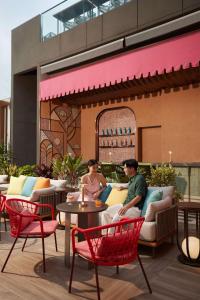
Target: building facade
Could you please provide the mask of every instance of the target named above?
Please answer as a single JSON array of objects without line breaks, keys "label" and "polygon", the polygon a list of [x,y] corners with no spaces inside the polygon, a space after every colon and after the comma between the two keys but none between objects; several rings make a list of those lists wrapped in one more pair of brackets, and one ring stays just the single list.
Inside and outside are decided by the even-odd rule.
[{"label": "building facade", "polygon": [[200,112],[200,52],[198,48],[200,43],[200,1],[194,0],[133,0],[128,2],[112,1],[96,1],[84,2],[84,10],[79,1],[69,8],[65,2],[23,24],[12,31],[12,108],[11,143],[18,164],[41,162],[49,165],[53,158],[63,156],[66,152],[82,156],[87,159],[96,157],[102,161],[114,161],[119,162],[123,159],[133,157],[143,162],[164,162],[172,160],[179,163],[192,162],[199,162],[200,143],[199,138],[200,126],[198,120]]},{"label": "building facade", "polygon": [[10,99],[2,99],[4,100],[0,100],[0,144],[10,144]]}]

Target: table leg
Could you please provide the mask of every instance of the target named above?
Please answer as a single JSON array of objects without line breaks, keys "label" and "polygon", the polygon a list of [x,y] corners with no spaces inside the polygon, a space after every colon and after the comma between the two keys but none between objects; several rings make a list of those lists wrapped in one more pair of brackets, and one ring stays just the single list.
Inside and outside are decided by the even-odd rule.
[{"label": "table leg", "polygon": [[71,240],[70,232],[71,218],[71,214],[69,213],[65,213],[65,239],[64,252],[64,256],[65,266],[69,268],[70,266],[70,238]]}]

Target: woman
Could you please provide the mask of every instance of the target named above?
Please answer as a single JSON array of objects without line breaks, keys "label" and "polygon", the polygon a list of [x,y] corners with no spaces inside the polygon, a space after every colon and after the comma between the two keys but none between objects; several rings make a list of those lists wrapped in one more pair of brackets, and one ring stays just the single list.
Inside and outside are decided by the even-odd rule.
[{"label": "woman", "polygon": [[[90,160],[89,160],[87,165],[88,165],[89,172],[83,176],[82,176],[81,180],[81,184],[84,189],[84,200],[87,201],[91,201],[97,199],[102,191],[105,189],[107,181],[103,175],[103,174],[97,172],[98,170],[98,164],[97,160],[92,159]],[[79,192],[75,193],[69,193],[67,199],[69,201],[78,200],[76,201],[81,201],[82,199],[82,194]]]},{"label": "woman", "polygon": [[[107,182],[105,178],[102,174],[97,172],[98,170],[98,164],[97,160],[92,159],[88,161],[88,168],[89,172],[83,176],[81,178],[81,183],[84,188],[84,200],[87,201],[92,201],[98,198],[101,192],[105,189],[106,185]],[[82,193],[78,192],[73,192],[75,193],[68,193],[67,197],[67,201],[82,201]],[[61,213],[57,215],[57,219],[59,223],[64,225],[65,223],[65,214],[61,212]],[[71,221],[72,225],[77,223],[77,215],[75,214],[71,214]]]}]

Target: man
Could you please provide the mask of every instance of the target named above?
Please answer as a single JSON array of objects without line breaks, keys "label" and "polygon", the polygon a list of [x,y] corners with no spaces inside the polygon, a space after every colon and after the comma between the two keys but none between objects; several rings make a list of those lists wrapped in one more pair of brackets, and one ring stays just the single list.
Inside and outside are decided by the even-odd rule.
[{"label": "man", "polygon": [[[109,207],[106,211],[102,212],[101,221],[102,219],[102,225],[111,224],[109,223],[117,222],[123,217],[135,218],[140,216],[143,206],[147,191],[147,184],[144,177],[137,173],[138,163],[135,159],[131,159],[123,161],[124,170],[125,174],[129,177],[128,194],[124,204],[119,204]],[[118,189],[121,190],[125,188],[121,187]]]}]

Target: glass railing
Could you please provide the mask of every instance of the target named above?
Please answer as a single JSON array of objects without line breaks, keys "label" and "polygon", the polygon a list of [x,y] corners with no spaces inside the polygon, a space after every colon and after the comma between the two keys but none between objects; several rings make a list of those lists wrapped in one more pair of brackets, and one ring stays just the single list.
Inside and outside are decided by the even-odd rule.
[{"label": "glass railing", "polygon": [[57,35],[63,32],[71,29],[77,26],[82,23],[86,22],[107,12],[126,3],[132,0],[108,0],[110,1],[104,0],[68,0],[62,2],[56,6],[41,14],[41,36],[42,42]]}]

